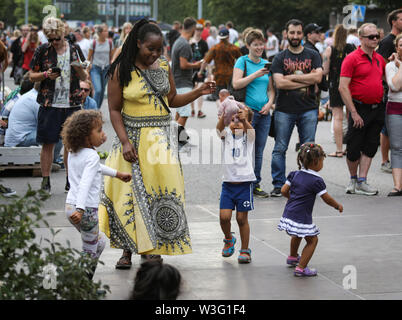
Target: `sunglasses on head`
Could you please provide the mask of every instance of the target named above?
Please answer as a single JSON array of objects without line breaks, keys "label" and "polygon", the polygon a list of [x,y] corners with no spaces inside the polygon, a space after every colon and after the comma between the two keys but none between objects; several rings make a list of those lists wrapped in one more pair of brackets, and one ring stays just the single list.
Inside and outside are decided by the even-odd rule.
[{"label": "sunglasses on head", "polygon": [[87,88],[80,88],[81,92],[83,89],[85,92],[89,92],[91,90]]},{"label": "sunglasses on head", "polygon": [[61,37],[57,38],[48,38],[48,41],[51,42],[56,41],[60,41],[61,39]]},{"label": "sunglasses on head", "polygon": [[368,38],[369,40],[380,39],[380,35],[378,34],[374,34],[376,35],[361,36],[364,38]]}]

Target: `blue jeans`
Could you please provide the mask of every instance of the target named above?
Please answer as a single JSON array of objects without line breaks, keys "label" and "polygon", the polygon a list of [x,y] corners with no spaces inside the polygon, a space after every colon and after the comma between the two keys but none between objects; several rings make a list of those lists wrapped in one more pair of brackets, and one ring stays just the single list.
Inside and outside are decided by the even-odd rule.
[{"label": "blue jeans", "polygon": [[103,70],[101,67],[93,65],[90,72],[91,79],[93,84],[95,93],[94,94],[94,99],[97,103],[98,109],[100,109],[104,98],[105,86],[106,88],[107,81],[106,76],[109,69],[109,67],[105,67]]},{"label": "blue jeans", "polygon": [[256,137],[255,140],[255,155],[254,172],[257,180],[256,180],[255,184],[259,184],[261,180],[261,171],[263,158],[263,154],[266,143],[268,137],[271,121],[271,117],[269,113],[266,115],[259,114],[257,110],[253,110],[254,114],[253,116],[252,125],[255,130]]},{"label": "blue jeans", "polygon": [[314,142],[317,124],[318,109],[314,109],[300,114],[293,114],[276,111],[274,119],[275,123],[275,145],[272,154],[271,170],[272,182],[275,188],[281,188],[286,181],[286,153],[295,124],[297,126],[299,135],[300,143],[302,144],[306,142]]},{"label": "blue jeans", "polygon": [[25,137],[23,141],[18,144],[17,147],[24,147],[37,146],[39,145],[36,140],[36,130],[33,131]]}]

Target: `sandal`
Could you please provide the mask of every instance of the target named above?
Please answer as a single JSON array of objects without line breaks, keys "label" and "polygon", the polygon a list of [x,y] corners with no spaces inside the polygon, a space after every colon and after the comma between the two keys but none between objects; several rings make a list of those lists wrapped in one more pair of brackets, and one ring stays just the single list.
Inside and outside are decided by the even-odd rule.
[{"label": "sandal", "polygon": [[295,269],[294,274],[294,276],[299,277],[310,277],[317,276],[317,270],[315,269],[310,269],[307,267],[306,267],[303,269],[297,266]]},{"label": "sandal", "polygon": [[297,255],[297,257],[292,256],[288,256],[287,261],[287,265],[291,266],[292,267],[296,267],[298,264],[300,260],[301,256],[299,255]]},{"label": "sandal", "polygon": [[123,254],[122,256],[117,263],[115,267],[117,269],[130,269],[132,265],[131,258],[131,251],[127,250],[123,250]]},{"label": "sandal", "polygon": [[238,259],[238,263],[243,264],[250,263],[251,261],[251,249],[243,249],[238,251],[240,252]]},{"label": "sandal", "polygon": [[228,257],[232,256],[235,250],[235,246],[234,248],[236,241],[236,239],[233,234],[231,239],[224,239],[223,241],[225,244],[223,249],[222,250],[222,256],[224,257]]},{"label": "sandal", "polygon": [[391,191],[388,195],[388,197],[397,196],[402,196],[402,190],[398,190],[397,188],[393,188],[392,193]]},{"label": "sandal", "polygon": [[338,151],[328,154],[329,158],[330,157],[342,158],[344,154],[344,152],[342,151]]}]

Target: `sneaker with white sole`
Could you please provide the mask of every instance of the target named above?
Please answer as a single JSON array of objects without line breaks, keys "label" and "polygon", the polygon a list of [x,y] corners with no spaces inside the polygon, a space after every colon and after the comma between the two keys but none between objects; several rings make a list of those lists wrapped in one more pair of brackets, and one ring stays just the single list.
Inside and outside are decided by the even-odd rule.
[{"label": "sneaker with white sole", "polygon": [[372,195],[376,195],[378,194],[378,190],[372,187],[365,181],[361,182],[356,184],[355,192],[356,194],[367,195],[371,196]]},{"label": "sneaker with white sole", "polygon": [[386,173],[392,173],[392,167],[390,161],[386,161],[386,162],[381,164],[381,170]]},{"label": "sneaker with white sole", "polygon": [[357,179],[354,179],[352,178],[349,183],[349,184],[346,188],[346,193],[349,194],[355,194],[355,190],[357,182]]},{"label": "sneaker with white sole", "polygon": [[0,185],[0,194],[5,197],[11,197],[15,195],[16,195],[16,191],[13,190],[13,189],[6,187],[1,184]]}]

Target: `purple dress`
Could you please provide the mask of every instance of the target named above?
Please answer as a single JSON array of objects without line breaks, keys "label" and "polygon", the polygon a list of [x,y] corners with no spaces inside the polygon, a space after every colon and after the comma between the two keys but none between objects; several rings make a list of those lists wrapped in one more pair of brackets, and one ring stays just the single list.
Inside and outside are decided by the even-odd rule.
[{"label": "purple dress", "polygon": [[303,169],[299,171],[294,171],[289,174],[286,182],[290,187],[290,197],[286,204],[283,215],[278,225],[278,230],[285,230],[290,235],[299,237],[312,236],[318,235],[320,233],[318,227],[312,222],[312,213],[315,201],[317,195],[321,196],[327,192],[325,182],[318,173],[312,170]]}]

